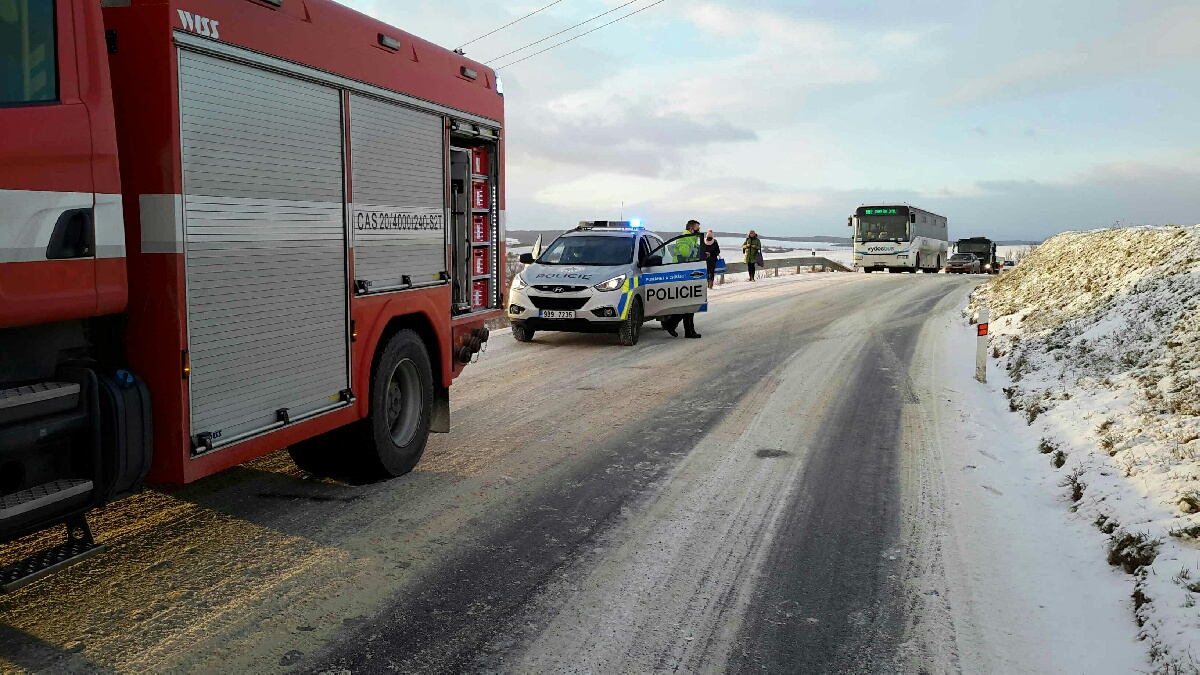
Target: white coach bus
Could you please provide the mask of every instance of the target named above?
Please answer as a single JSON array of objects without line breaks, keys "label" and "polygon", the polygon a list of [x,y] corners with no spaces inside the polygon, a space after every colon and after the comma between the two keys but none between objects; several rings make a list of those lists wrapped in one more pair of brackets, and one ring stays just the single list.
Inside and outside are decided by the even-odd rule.
[{"label": "white coach bus", "polygon": [[847,222],[853,229],[854,270],[862,269],[869,273],[874,271],[911,272],[922,271],[934,274],[942,269],[948,257],[949,244],[946,218],[909,205],[885,205],[881,206],[860,206]]}]

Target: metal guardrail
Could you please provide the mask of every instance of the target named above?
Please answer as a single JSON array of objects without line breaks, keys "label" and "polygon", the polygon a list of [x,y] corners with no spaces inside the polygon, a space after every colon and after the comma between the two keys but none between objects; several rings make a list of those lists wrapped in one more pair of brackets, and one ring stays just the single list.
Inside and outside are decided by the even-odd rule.
[{"label": "metal guardrail", "polygon": [[[809,256],[805,257],[766,259],[763,266],[756,266],[756,272],[760,272],[773,269],[775,276],[781,268],[821,267],[829,271],[852,272],[852,270],[839,263],[820,256],[815,257]],[[724,274],[730,274],[748,272],[745,262],[727,262]],[[718,277],[724,276],[719,273]]]}]

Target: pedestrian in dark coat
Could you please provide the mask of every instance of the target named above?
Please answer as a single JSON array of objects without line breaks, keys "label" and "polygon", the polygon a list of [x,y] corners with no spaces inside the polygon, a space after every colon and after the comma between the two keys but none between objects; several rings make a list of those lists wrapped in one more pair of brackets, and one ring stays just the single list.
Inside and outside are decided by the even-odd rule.
[{"label": "pedestrian in dark coat", "polygon": [[721,252],[719,243],[715,238],[713,230],[708,230],[702,244],[702,246],[707,266],[708,278],[708,288],[711,290],[714,284],[717,262]]},{"label": "pedestrian in dark coat", "polygon": [[761,241],[754,230],[750,230],[743,244],[744,261],[747,266],[750,281],[755,281],[756,266],[763,265],[762,252],[762,246]]}]

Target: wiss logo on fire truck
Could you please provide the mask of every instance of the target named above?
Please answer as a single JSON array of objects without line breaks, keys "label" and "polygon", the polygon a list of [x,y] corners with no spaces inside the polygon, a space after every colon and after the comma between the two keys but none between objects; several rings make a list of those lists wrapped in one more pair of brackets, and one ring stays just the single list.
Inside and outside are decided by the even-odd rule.
[{"label": "wiss logo on fire truck", "polygon": [[97,552],[85,519],[89,510],[138,491],[144,482],[188,483],[286,446],[300,467],[315,474],[384,478],[408,473],[421,458],[429,433],[449,431],[449,386],[489,339],[485,321],[502,315],[504,280],[503,96],[490,68],[328,0],[255,3],[237,0],[125,0],[24,0],[0,15],[0,57],[24,86],[0,89],[0,354],[0,541],[67,523],[67,542],[0,573],[0,591]]},{"label": "wiss logo on fire truck", "polygon": [[181,9],[177,11],[185,30],[196,33],[201,36],[220,40],[220,35],[218,30],[219,22]]}]

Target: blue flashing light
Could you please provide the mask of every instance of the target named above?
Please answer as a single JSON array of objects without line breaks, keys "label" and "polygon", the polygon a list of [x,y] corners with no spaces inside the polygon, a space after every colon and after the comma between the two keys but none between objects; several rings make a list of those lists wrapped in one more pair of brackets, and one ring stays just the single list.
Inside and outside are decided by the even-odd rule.
[{"label": "blue flashing light", "polygon": [[641,219],[634,219],[629,221],[632,228],[639,229],[643,227]]},{"label": "blue flashing light", "polygon": [[503,85],[501,79],[497,76],[495,79],[495,87],[497,94],[503,96],[504,92]]}]

